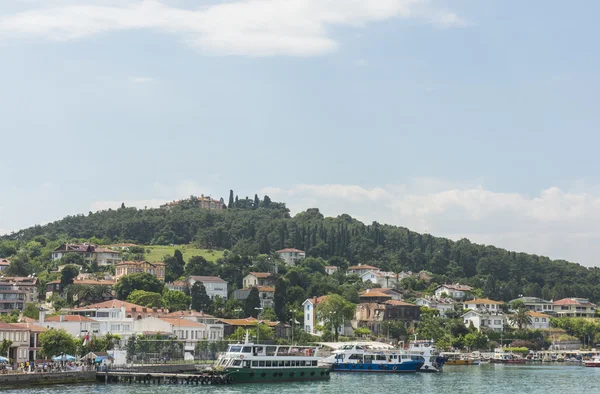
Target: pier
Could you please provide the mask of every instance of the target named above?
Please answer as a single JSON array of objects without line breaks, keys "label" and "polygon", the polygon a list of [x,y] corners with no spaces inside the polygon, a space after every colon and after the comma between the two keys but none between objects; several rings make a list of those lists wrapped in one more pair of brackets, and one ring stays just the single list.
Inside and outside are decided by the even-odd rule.
[{"label": "pier", "polygon": [[119,371],[107,371],[105,372],[97,372],[96,377],[98,381],[108,383],[136,384],[159,385],[224,385],[233,383],[232,379],[227,375],[200,373],[195,374],[183,373],[155,373],[141,372]]}]

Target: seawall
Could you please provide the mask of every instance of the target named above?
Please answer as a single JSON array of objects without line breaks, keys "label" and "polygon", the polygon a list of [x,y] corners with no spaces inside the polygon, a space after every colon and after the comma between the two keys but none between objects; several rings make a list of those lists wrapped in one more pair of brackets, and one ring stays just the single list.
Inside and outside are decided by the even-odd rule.
[{"label": "seawall", "polygon": [[74,371],[72,372],[39,373],[25,374],[0,374],[0,387],[5,388],[5,387],[22,386],[46,385],[59,384],[75,383],[96,382],[96,371]]}]

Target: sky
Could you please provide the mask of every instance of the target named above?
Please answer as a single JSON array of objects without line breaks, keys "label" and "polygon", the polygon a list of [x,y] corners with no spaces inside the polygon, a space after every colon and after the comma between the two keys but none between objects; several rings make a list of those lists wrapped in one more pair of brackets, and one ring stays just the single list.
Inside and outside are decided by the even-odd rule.
[{"label": "sky", "polygon": [[599,1],[432,0],[17,0],[0,2],[0,234],[76,214],[121,206],[154,207],[165,201],[203,194],[227,199],[230,188],[242,197],[268,194],[272,199],[286,202],[293,213],[317,206],[327,216],[347,213],[366,222],[378,221],[457,240],[466,237],[475,242],[597,266],[600,253],[599,95],[600,89],[600,53],[597,49]]}]

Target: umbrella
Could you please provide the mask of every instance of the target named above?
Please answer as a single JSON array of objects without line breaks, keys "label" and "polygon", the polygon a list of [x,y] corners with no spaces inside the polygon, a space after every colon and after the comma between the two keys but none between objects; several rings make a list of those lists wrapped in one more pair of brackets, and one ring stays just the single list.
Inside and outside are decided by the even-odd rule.
[{"label": "umbrella", "polygon": [[[54,362],[61,361],[75,361],[76,359],[75,357],[67,354],[67,355],[61,355],[52,357],[52,361],[56,361]],[[64,358],[62,357],[64,356]]]},{"label": "umbrella", "polygon": [[2,362],[6,362],[6,363],[10,361],[6,358],[2,356],[0,356],[0,363]]}]

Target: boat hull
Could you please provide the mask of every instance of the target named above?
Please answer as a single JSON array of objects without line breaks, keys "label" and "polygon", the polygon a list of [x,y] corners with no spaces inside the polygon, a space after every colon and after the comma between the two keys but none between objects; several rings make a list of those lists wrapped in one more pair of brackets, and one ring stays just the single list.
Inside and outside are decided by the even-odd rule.
[{"label": "boat hull", "polygon": [[423,363],[410,361],[396,364],[382,364],[360,363],[362,364],[354,363],[340,363],[332,365],[332,371],[337,372],[373,373],[416,373],[423,365]]},{"label": "boat hull", "polygon": [[491,359],[490,362],[490,363],[501,364],[525,364],[527,360],[523,359],[504,360]]},{"label": "boat hull", "polygon": [[446,361],[444,365],[457,366],[461,366],[476,365],[480,364],[478,362],[476,363],[472,360],[448,360],[450,361]]},{"label": "boat hull", "polygon": [[589,362],[584,362],[585,367],[600,367],[600,362],[591,362],[587,361]]},{"label": "boat hull", "polygon": [[266,383],[281,382],[304,381],[326,380],[330,378],[330,369],[322,367],[313,367],[305,368],[300,367],[296,368],[227,368],[224,373],[231,378],[231,382],[235,384],[242,383]]}]

